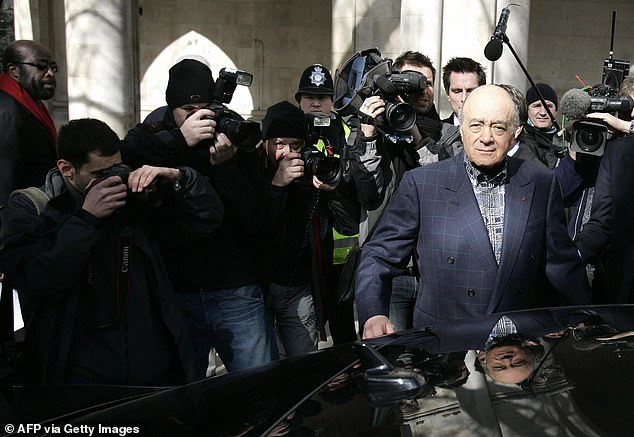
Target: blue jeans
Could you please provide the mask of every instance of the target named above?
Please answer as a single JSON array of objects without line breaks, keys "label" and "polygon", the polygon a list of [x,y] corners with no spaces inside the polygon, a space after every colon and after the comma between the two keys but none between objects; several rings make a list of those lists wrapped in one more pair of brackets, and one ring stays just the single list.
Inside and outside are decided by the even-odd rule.
[{"label": "blue jeans", "polygon": [[286,287],[270,282],[267,300],[267,307],[272,319],[286,356],[293,356],[302,355],[318,349],[319,335],[314,303],[310,285]]},{"label": "blue jeans", "polygon": [[390,298],[389,318],[394,326],[395,331],[401,331],[413,327],[413,312],[418,289],[418,278],[414,276],[404,275],[393,278],[391,300]]},{"label": "blue jeans", "polygon": [[278,359],[277,346],[272,328],[267,317],[261,285],[250,285],[237,288],[193,293],[174,293],[191,336],[195,354],[203,377],[208,364],[210,348],[214,347],[229,372],[260,365]]}]

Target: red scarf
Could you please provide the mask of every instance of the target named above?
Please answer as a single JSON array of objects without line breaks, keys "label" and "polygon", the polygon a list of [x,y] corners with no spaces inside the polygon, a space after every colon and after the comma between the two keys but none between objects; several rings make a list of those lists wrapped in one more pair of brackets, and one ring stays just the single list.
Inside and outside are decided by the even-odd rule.
[{"label": "red scarf", "polygon": [[35,101],[20,85],[20,84],[6,73],[2,73],[0,76],[0,90],[11,96],[31,113],[35,118],[39,120],[42,124],[49,132],[54,142],[56,139],[56,129],[51,116],[45,105],[40,101]]}]

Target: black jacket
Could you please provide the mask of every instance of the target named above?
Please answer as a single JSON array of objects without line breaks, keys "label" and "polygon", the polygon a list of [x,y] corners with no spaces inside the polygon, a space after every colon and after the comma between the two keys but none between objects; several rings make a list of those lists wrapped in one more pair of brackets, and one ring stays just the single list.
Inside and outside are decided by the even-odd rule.
[{"label": "black jacket", "polygon": [[5,93],[0,91],[0,205],[6,205],[10,193],[15,189],[41,185],[49,169],[55,165],[57,159],[54,140],[48,130],[27,110],[12,97]]},{"label": "black jacket", "polygon": [[577,245],[584,261],[591,262],[595,260],[607,249],[606,267],[606,303],[634,303],[634,227],[631,222],[634,217],[634,204],[632,197],[634,186],[634,136],[630,135],[624,138],[609,143],[601,162],[594,193],[591,216],[576,240]]},{"label": "black jacket", "polygon": [[[152,207],[129,199],[125,208],[107,218],[99,219],[81,209],[81,195],[69,188],[57,169],[50,171],[43,189],[51,199],[39,217],[31,200],[23,194],[11,196],[4,220],[4,248],[0,252],[0,266],[10,277],[20,293],[26,330],[24,364],[25,378],[41,383],[62,383],[68,380],[70,369],[80,361],[88,373],[93,367],[106,384],[145,384],[160,369],[135,368],[134,363],[145,361],[141,353],[163,358],[163,373],[173,370],[189,380],[195,378],[194,362],[191,358],[191,342],[175,302],[159,249],[159,241],[164,241],[177,251],[177,246],[210,233],[220,222],[222,210],[218,197],[209,184],[196,172],[182,167],[182,189],[177,192],[166,191],[162,206]],[[125,248],[124,239],[129,249],[129,287],[117,283],[117,262],[117,246]],[[113,348],[108,350],[80,341],[92,335],[107,340]],[[109,319],[104,330],[92,317]],[[81,330],[86,326],[94,328],[92,333]],[[104,314],[104,309],[113,309],[109,314]]]},{"label": "black jacket", "polygon": [[[268,168],[268,180],[270,208],[267,224],[266,238],[261,249],[262,267],[266,282],[273,282],[283,286],[310,284],[312,290],[320,328],[323,328],[324,318],[320,303],[328,293],[333,293],[337,291],[327,289],[327,278],[333,275],[333,228],[343,235],[354,235],[358,233],[360,206],[352,185],[342,180],[334,191],[317,190],[313,186],[310,172],[303,178],[283,187],[272,186],[271,182],[276,169]],[[266,157],[263,152],[261,161],[266,162]]]},{"label": "black jacket", "polygon": [[198,170],[209,180],[220,196],[224,207],[224,216],[221,226],[207,237],[200,239],[183,252],[165,251],[164,256],[175,292],[191,292],[210,291],[237,287],[259,283],[261,279],[258,270],[257,246],[264,228],[268,207],[266,197],[267,184],[256,153],[239,149],[236,156],[222,164],[211,166],[209,159],[209,143],[205,142],[194,147],[188,147],[173,118],[171,111],[167,110],[161,122],[139,124],[128,133],[122,142],[122,160],[135,168],[145,164],[170,167],[186,165]]}]

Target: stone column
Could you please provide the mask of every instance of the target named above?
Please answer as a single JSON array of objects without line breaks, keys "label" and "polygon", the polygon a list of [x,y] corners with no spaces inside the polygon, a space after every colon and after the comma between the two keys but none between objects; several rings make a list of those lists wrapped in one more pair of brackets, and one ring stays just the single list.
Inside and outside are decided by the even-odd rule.
[{"label": "stone column", "polygon": [[440,59],[442,34],[443,0],[429,0],[422,2],[418,0],[401,0],[400,53],[409,50],[418,51],[430,57],[434,65],[437,66]]},{"label": "stone column", "polygon": [[434,85],[434,93],[436,103],[441,95],[440,91],[442,88],[439,76],[440,72],[442,33],[443,19],[443,0],[427,0],[423,2],[418,0],[401,0],[401,15],[400,38],[401,42],[400,53],[409,50],[418,51],[428,56],[437,70]]},{"label": "stone column", "polygon": [[133,22],[136,12],[134,1],[122,0],[101,1],[97,0],[65,0],[66,44],[69,102],[69,118],[97,118],[107,123],[121,138],[136,123],[136,93],[137,95],[135,32]]}]

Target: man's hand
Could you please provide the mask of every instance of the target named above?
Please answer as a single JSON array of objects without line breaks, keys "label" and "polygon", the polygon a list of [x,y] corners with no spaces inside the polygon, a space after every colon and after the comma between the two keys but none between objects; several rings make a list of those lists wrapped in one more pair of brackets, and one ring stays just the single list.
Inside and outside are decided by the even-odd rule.
[{"label": "man's hand", "polygon": [[212,165],[216,165],[226,161],[232,158],[237,152],[237,146],[232,144],[232,143],[224,133],[217,134],[213,145],[209,148],[210,156],[210,161]]},{"label": "man's hand", "polygon": [[296,179],[302,177],[304,174],[304,162],[301,158],[300,154],[296,152],[290,152],[278,161],[278,167],[272,181],[272,185],[277,186],[287,186]]},{"label": "man's hand", "polygon": [[128,177],[128,186],[133,193],[141,192],[153,183],[156,178],[169,182],[175,182],[178,178],[180,174],[179,170],[174,168],[156,167],[145,165],[144,166],[131,172]]},{"label": "man's hand", "polygon": [[363,103],[359,109],[361,116],[361,123],[360,127],[362,132],[365,137],[370,137],[376,134],[377,129],[375,125],[363,123],[363,116],[369,117],[375,119],[385,111],[385,102],[378,96],[371,96],[366,98]]},{"label": "man's hand", "polygon": [[364,325],[363,334],[362,338],[367,339],[374,338],[390,334],[395,332],[394,328],[387,316],[381,315],[377,315],[372,317],[371,317],[366,321]]},{"label": "man's hand", "polygon": [[183,124],[180,128],[182,134],[186,142],[189,147],[195,146],[204,140],[212,139],[215,133],[216,121],[208,118],[214,116],[214,112],[208,109],[200,109],[186,118]]},{"label": "man's hand", "polygon": [[118,209],[124,206],[126,202],[125,199],[127,195],[127,187],[122,182],[120,176],[111,176],[102,181],[98,182],[87,191],[82,208],[97,218],[104,218],[112,215]]},{"label": "man's hand", "polygon": [[339,183],[339,181],[338,181],[333,185],[326,184],[320,181],[317,177],[313,175],[313,177],[312,182],[314,187],[319,190],[328,191],[334,191],[337,187]]}]

